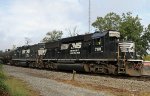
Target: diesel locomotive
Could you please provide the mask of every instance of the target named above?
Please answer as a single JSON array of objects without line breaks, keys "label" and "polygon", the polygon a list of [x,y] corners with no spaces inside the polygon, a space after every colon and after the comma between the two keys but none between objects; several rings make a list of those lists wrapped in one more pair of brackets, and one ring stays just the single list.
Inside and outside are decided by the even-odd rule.
[{"label": "diesel locomotive", "polygon": [[137,59],[137,57],[135,47],[135,43],[131,41],[122,41],[118,38],[120,38],[120,32],[110,30],[102,32],[98,31],[93,33],[65,38],[63,38],[59,40],[53,41],[46,43],[38,43],[38,44],[19,47],[14,50],[12,54],[11,60],[10,64],[13,65],[24,66],[36,68],[44,68],[56,70],[73,70],[87,72],[99,73],[112,74],[126,74],[132,76],[141,76],[142,74],[143,64],[141,59]]}]

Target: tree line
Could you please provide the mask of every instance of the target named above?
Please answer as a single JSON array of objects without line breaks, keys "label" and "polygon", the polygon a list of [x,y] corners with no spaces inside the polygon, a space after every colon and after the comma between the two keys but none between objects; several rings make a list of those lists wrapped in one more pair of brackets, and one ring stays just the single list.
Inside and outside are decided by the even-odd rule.
[{"label": "tree line", "polygon": [[[147,26],[142,25],[141,20],[142,20],[138,15],[133,17],[131,12],[123,13],[120,15],[117,14],[113,12],[111,12],[102,17],[97,17],[96,22],[95,20],[92,24],[93,27],[102,32],[105,30],[115,30],[120,32],[121,34],[121,35],[120,39],[125,40],[130,40],[135,42],[136,47],[136,52],[141,56],[147,55],[148,54],[147,50],[150,50],[150,45],[149,47],[150,39],[150,24]],[[47,32],[46,37],[43,38],[42,42],[48,42],[56,40],[61,39],[63,32],[59,30],[52,30],[54,31]],[[67,31],[69,32],[70,36],[74,36],[77,35],[77,28],[76,26],[73,30],[69,29]]]}]

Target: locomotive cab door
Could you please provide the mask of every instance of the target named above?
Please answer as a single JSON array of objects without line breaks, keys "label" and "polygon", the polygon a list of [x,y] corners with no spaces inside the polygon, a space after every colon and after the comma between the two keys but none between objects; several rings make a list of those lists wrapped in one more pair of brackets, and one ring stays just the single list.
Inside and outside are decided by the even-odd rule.
[{"label": "locomotive cab door", "polygon": [[96,38],[92,40],[91,53],[93,58],[97,58],[95,59],[100,58],[98,59],[104,58],[103,54],[104,50],[104,38],[100,37],[102,38]]}]

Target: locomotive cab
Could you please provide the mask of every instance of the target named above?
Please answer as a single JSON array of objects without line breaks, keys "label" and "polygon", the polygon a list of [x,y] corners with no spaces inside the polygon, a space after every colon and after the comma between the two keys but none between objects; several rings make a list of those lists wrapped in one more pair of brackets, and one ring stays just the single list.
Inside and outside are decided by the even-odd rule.
[{"label": "locomotive cab", "polygon": [[[100,66],[104,66],[106,67],[106,71],[104,71],[105,73],[114,74],[116,73],[121,74],[126,74],[132,76],[141,76],[142,74],[142,69],[143,63],[142,65],[142,60],[140,60],[136,59],[135,48],[135,43],[131,41],[119,41],[120,36],[120,32],[114,31],[106,31],[102,32],[95,32],[92,36],[92,45],[93,45],[91,49],[94,55],[90,55],[94,58],[96,58],[100,60],[102,62],[99,64],[105,64],[103,65],[97,65]],[[105,68],[102,69],[105,70]],[[100,68],[99,66],[98,68]]]},{"label": "locomotive cab", "polygon": [[[106,31],[102,32],[95,32],[92,36],[93,41],[92,43],[93,47],[92,45],[93,48],[91,48],[92,51],[96,53],[99,53],[99,57],[98,55],[99,58],[112,59],[116,59],[117,57],[117,53],[116,55],[117,49],[117,43],[119,39],[120,35],[120,33],[116,31]],[[97,54],[96,57],[97,59]]]}]

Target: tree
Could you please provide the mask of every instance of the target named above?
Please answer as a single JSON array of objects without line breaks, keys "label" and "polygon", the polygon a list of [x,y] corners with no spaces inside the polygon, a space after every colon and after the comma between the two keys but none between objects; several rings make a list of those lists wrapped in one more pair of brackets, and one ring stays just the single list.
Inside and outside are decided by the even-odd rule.
[{"label": "tree", "polygon": [[[141,47],[141,53],[144,53],[144,55],[147,55],[147,52],[145,51],[150,50],[150,44],[149,46],[150,42],[150,23],[147,28],[145,28],[143,33],[141,37],[141,45],[140,43]],[[146,47],[143,47],[144,46]]]},{"label": "tree", "polygon": [[59,39],[61,39],[62,35],[63,35],[62,31],[52,30],[54,31],[47,32],[46,37],[43,38],[42,42],[46,42],[44,43],[48,42],[55,41]]},{"label": "tree", "polygon": [[77,26],[76,26],[72,28],[68,28],[65,30],[69,32],[68,33],[70,37],[75,36],[78,34],[78,30]]},{"label": "tree", "polygon": [[16,49],[16,45],[13,45],[12,48],[12,50],[15,50]]},{"label": "tree", "polygon": [[142,56],[142,55],[147,54],[145,53],[147,51],[145,50],[145,52],[143,51],[142,50],[146,48],[144,47],[147,47],[143,45],[143,40],[141,38],[141,34],[142,34],[144,30],[143,30],[144,28],[140,21],[141,20],[138,16],[132,17],[134,16],[130,16],[133,14],[129,12],[125,14],[124,12],[122,15],[121,21],[120,23],[119,32],[121,32],[121,39],[125,39],[126,36],[127,38],[127,39],[135,42],[135,46],[136,50],[138,53],[138,54]]},{"label": "tree", "polygon": [[25,44],[28,45],[30,45],[28,44],[32,42],[30,38],[26,37],[25,38]]},{"label": "tree", "polygon": [[110,12],[112,13],[108,13],[105,17],[98,17],[97,20],[91,25],[101,31],[108,30],[116,30],[120,32],[121,34],[121,39],[125,39],[129,40],[134,41],[136,46],[136,50],[138,53],[138,54],[142,56],[143,55],[147,54],[147,50],[149,49],[149,45],[150,39],[149,41],[150,35],[150,25],[146,28],[145,29],[143,25],[142,25],[140,21],[141,19],[137,16],[133,17],[131,12],[125,13],[124,12],[121,16],[116,14],[117,13]]},{"label": "tree", "polygon": [[115,13],[111,12],[112,13],[108,13],[105,17],[97,17],[97,20],[91,25],[101,31],[110,30],[118,30],[120,21],[121,21],[120,16]]},{"label": "tree", "polygon": [[120,23],[119,30],[117,30],[121,32],[121,37],[123,40],[126,36],[128,39],[129,40],[137,41],[140,37],[143,31],[143,26],[140,21],[141,20],[137,15],[136,17],[130,16],[133,14],[129,12],[125,14],[124,12],[122,15],[121,22]]}]

